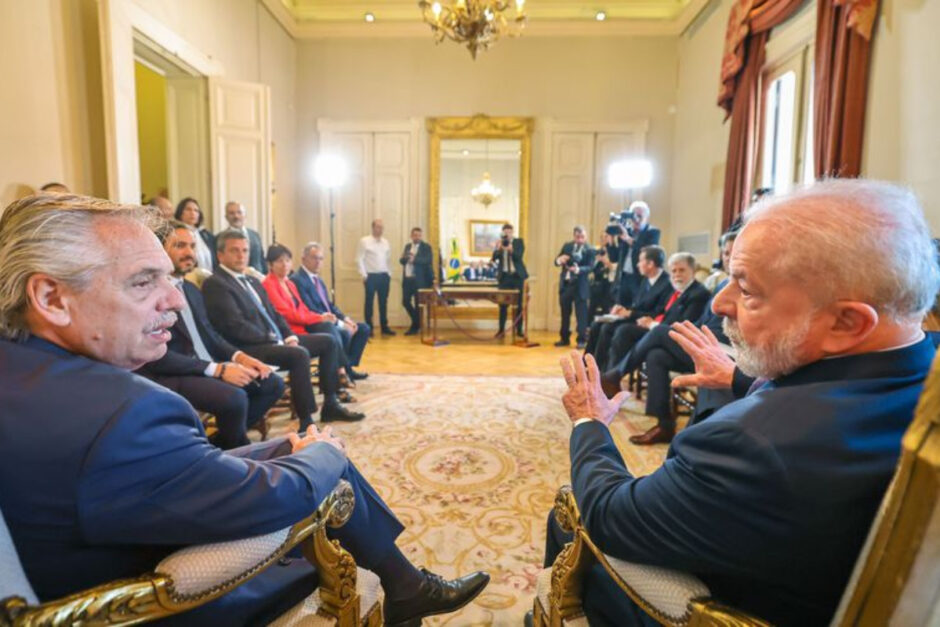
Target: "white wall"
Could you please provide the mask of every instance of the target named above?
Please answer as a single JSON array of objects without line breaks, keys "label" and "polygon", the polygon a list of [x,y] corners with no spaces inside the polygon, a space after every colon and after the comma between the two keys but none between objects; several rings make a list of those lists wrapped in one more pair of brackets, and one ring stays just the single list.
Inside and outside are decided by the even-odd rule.
[{"label": "white wall", "polygon": [[59,181],[80,193],[106,194],[103,130],[100,113],[101,99],[95,5],[94,1],[68,2],[12,0],[0,3],[0,73],[3,81],[3,96],[0,100],[0,210],[13,200],[34,191],[46,182]]},{"label": "white wall", "polygon": [[[676,251],[678,237],[708,231],[716,241],[721,227],[721,207],[729,126],[724,120],[724,111],[716,105],[723,41],[732,0],[714,0],[678,40],[678,71],[676,129],[674,140],[675,155],[671,183],[672,231],[662,238],[667,251]],[[713,254],[717,254],[717,245],[713,242]],[[703,266],[709,260],[698,260]]]},{"label": "white wall", "polygon": [[871,68],[862,171],[870,177],[902,182],[911,186],[919,196],[935,237],[940,236],[940,39],[936,30],[940,22],[940,3],[935,0],[888,0],[882,2],[882,12],[876,27],[873,62]]},{"label": "white wall", "polygon": [[[526,116],[561,119],[623,121],[650,119],[647,150],[661,175],[647,196],[661,222],[668,221],[669,185],[673,146],[673,117],[669,112],[675,97],[676,39],[667,37],[545,39],[533,37],[502,41],[473,61],[465,49],[447,42],[436,47],[430,35],[425,39],[329,40],[300,42],[298,50],[298,164],[310,163],[317,150],[316,119],[323,117],[338,120],[387,120],[476,114]],[[538,165],[543,151],[537,129],[533,144],[533,185],[531,203],[533,218],[539,215]],[[318,237],[316,216],[304,213],[297,218],[298,230],[311,237]],[[299,196],[304,206],[314,206],[317,194],[312,182],[301,179]],[[421,215],[427,215],[426,199],[422,200]]]}]

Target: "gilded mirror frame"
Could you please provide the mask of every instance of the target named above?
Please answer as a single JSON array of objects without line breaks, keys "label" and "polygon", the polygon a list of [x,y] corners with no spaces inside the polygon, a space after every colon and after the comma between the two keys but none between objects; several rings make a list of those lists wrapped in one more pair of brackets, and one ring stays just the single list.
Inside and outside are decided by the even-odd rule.
[{"label": "gilded mirror frame", "polygon": [[519,181],[519,219],[516,228],[517,237],[528,239],[530,192],[531,150],[531,140],[534,127],[534,117],[491,117],[481,114],[470,117],[443,117],[427,118],[426,125],[430,138],[429,161],[429,207],[428,240],[435,249],[440,245],[440,179],[441,167],[440,144],[442,139],[519,139],[521,147]]}]

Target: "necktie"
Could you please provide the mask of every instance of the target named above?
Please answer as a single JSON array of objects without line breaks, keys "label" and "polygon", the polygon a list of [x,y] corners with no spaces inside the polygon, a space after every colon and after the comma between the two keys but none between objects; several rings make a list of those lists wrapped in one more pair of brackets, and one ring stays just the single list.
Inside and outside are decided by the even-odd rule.
[{"label": "necktie", "polygon": [[660,322],[664,319],[665,315],[676,301],[682,292],[676,290],[667,302],[663,313],[658,315],[654,319],[656,322]]},{"label": "necktie", "polygon": [[275,323],[266,310],[263,303],[246,276],[241,276],[239,279],[247,289],[253,298],[254,303],[276,338],[278,342],[283,342],[283,337]]},{"label": "necktie", "polygon": [[317,291],[327,312],[328,310],[329,312],[330,304],[329,298],[323,283],[319,276],[315,275],[311,275],[312,280]]},{"label": "necktie", "polygon": [[200,360],[212,362],[213,360],[200,335],[191,310],[181,281],[176,287],[184,295],[185,306],[180,312],[183,321],[191,340],[196,355]]},{"label": "necktie", "polygon": [[508,274],[513,274],[512,260],[511,256],[508,250],[503,249],[503,262],[504,272]]}]

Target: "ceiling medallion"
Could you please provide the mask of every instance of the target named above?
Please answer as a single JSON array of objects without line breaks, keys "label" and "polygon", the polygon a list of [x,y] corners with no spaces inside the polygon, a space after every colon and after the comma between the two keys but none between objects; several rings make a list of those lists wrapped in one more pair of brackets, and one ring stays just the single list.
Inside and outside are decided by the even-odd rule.
[{"label": "ceiling medallion", "polygon": [[485,50],[502,36],[519,36],[526,23],[526,17],[524,8],[525,0],[514,0],[515,16],[511,19],[506,16],[511,2],[504,0],[454,0],[446,5],[439,1],[419,0],[418,4],[422,11],[424,21],[430,25],[437,44],[447,38],[455,42],[466,45],[475,60],[478,50]]}]

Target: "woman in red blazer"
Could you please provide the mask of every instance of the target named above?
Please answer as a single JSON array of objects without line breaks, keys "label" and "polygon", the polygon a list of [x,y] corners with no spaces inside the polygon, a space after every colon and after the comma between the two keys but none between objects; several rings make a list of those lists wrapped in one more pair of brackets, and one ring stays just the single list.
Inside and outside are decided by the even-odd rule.
[{"label": "woman in red blazer", "polygon": [[308,309],[301,299],[296,287],[288,277],[292,268],[292,256],[290,250],[283,246],[275,244],[270,247],[267,255],[269,272],[262,283],[274,307],[295,333],[307,333],[308,326],[327,321],[325,317]]},{"label": "woman in red blazer", "polygon": [[[319,314],[312,311],[303,303],[295,285],[288,277],[292,268],[292,253],[286,246],[274,244],[268,249],[267,258],[269,273],[262,283],[275,309],[285,320],[293,332],[300,334],[311,332],[334,334],[342,348],[342,338],[335,329],[336,317],[332,314]],[[343,387],[354,387],[347,375],[345,369],[348,362],[345,352],[341,350],[339,357],[339,368],[340,382]],[[351,402],[349,395],[339,397],[342,402]],[[321,329],[310,329],[311,326],[325,323]]]}]

